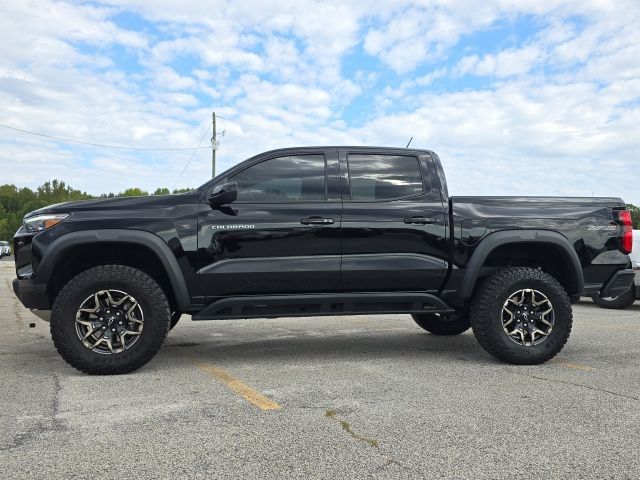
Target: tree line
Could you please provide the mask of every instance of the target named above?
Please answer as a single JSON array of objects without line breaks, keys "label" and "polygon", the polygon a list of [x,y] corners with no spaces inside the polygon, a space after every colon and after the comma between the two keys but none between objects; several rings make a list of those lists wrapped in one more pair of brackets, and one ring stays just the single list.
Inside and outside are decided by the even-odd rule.
[{"label": "tree line", "polygon": [[[23,216],[29,212],[49,205],[68,201],[101,198],[136,196],[146,196],[150,193],[137,187],[128,189],[118,193],[107,193],[95,196],[68,186],[65,182],[54,179],[38,187],[35,191],[25,187],[19,188],[11,184],[0,185],[0,240],[10,240],[22,223]],[[631,211],[635,229],[640,229],[640,208],[629,203],[628,207]],[[150,195],[164,195],[188,192],[193,189],[175,189],[171,191],[167,188],[158,188]]]},{"label": "tree line", "polygon": [[[22,223],[22,219],[26,213],[50,205],[70,201],[103,198],[139,196],[146,196],[150,193],[137,187],[128,189],[118,193],[106,193],[96,196],[73,188],[62,181],[54,179],[45,183],[34,190],[26,187],[19,188],[14,185],[8,184],[0,185],[0,240],[10,240]],[[158,188],[150,195],[164,195],[188,192],[193,189],[175,189],[171,191],[167,188]]]}]

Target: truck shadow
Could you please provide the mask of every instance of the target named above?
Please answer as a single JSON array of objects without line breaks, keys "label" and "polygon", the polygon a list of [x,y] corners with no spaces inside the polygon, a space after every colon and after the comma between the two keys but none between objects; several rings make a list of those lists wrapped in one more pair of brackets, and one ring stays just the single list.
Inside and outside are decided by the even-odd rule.
[{"label": "truck shadow", "polygon": [[640,300],[636,300],[634,304],[627,308],[618,310],[614,309],[609,309],[603,308],[594,303],[590,300],[582,300],[577,304],[581,307],[592,309],[599,309],[605,312],[613,312],[617,311],[620,312],[629,311],[640,312]]},{"label": "truck shadow", "polygon": [[477,343],[470,331],[456,337],[439,337],[417,329],[404,331],[388,332],[365,332],[341,335],[329,333],[322,335],[299,334],[276,337],[265,334],[265,338],[256,338],[255,330],[251,334],[253,339],[231,338],[220,339],[215,337],[203,341],[202,337],[194,338],[190,330],[167,340],[156,361],[174,363],[178,361],[201,361],[224,364],[242,363],[247,364],[254,363],[258,364],[271,363],[282,365],[289,364],[303,365],[308,363],[338,360],[347,362],[354,361],[387,361],[395,359],[406,361],[416,361],[443,358],[487,364],[497,363]]}]

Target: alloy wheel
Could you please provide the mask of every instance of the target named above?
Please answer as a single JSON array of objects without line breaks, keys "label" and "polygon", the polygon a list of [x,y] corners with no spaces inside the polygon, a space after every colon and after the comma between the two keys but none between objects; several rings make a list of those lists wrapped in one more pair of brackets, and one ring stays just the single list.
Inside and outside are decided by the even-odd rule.
[{"label": "alloy wheel", "polygon": [[94,352],[102,354],[117,354],[131,347],[139,340],[144,324],[144,316],[141,307],[134,297],[120,290],[101,290],[84,299],[76,314],[75,322],[76,332],[83,345]]},{"label": "alloy wheel", "polygon": [[554,308],[547,296],[538,290],[530,289],[522,289],[512,293],[504,303],[502,310],[502,325],[505,332],[510,339],[521,346],[533,346],[544,342],[552,331],[555,319]]}]

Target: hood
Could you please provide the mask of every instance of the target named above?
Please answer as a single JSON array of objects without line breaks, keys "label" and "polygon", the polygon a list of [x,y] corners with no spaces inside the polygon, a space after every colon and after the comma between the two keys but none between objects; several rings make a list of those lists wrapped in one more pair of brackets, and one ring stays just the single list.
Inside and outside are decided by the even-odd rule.
[{"label": "hood", "polygon": [[167,206],[187,203],[191,201],[195,202],[198,196],[197,192],[190,192],[185,194],[130,197],[117,197],[65,202],[44,207],[26,214],[25,218],[43,214],[66,213],[70,213],[82,211],[105,210],[122,210],[143,208],[147,208],[155,206]]}]

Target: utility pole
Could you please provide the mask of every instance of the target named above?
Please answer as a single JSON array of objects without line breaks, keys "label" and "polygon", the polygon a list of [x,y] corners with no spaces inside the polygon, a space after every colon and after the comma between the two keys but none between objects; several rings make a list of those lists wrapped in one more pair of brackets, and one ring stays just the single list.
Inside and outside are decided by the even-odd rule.
[{"label": "utility pole", "polygon": [[217,148],[216,133],[216,117],[215,112],[212,112],[212,135],[211,139],[212,153],[212,178],[214,178],[216,173],[216,152]]}]

